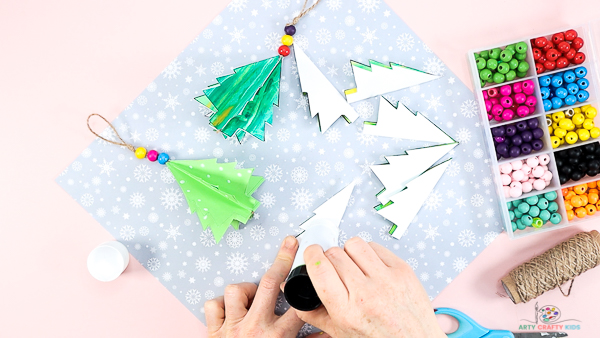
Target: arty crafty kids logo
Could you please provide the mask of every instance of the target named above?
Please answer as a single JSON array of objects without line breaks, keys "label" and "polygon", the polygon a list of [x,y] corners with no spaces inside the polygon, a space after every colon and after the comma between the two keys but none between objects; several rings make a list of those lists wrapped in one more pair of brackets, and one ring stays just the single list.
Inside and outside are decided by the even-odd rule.
[{"label": "arty crafty kids logo", "polygon": [[538,302],[535,305],[535,320],[521,319],[521,321],[528,322],[534,324],[524,324],[519,326],[519,330],[529,331],[533,330],[548,331],[556,331],[579,330],[581,329],[581,321],[576,319],[567,319],[562,312],[557,306],[551,305],[538,306]]}]

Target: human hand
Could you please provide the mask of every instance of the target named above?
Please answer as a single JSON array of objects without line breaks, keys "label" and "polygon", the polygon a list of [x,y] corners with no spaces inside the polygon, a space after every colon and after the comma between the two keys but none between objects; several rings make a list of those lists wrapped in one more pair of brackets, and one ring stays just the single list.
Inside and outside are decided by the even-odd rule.
[{"label": "human hand", "polygon": [[304,257],[310,278],[323,306],[313,311],[306,312],[295,310],[302,320],[321,329],[333,337],[388,337],[429,338],[446,337],[438,324],[426,292],[408,264],[381,245],[372,242],[368,243],[355,236],[346,242],[344,249],[337,247],[331,248],[324,253],[320,246],[312,245],[305,250]]},{"label": "human hand", "polygon": [[261,280],[258,287],[252,283],[244,283],[228,285],[223,296],[207,301],[204,305],[209,337],[214,338],[231,338],[236,337],[251,338],[256,337],[279,338],[295,337],[304,322],[298,318],[295,311],[288,311],[281,316],[277,316],[274,311],[280,285],[288,275],[298,247],[297,239],[289,235],[284,240],[273,264]]}]

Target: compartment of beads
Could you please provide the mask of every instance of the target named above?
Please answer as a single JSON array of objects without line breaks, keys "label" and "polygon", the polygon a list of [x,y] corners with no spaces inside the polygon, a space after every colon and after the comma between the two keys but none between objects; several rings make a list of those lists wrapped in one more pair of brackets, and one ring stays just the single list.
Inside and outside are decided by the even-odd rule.
[{"label": "compartment of beads", "polygon": [[588,183],[584,183],[562,189],[562,194],[565,206],[567,219],[570,222],[583,221],[589,219],[593,216],[600,215],[599,209],[600,211],[599,187],[600,181],[592,181]]},{"label": "compartment of beads", "polygon": [[[560,228],[588,220],[593,216],[578,217],[574,210],[579,210],[579,215],[584,216],[583,209],[572,209],[572,204],[565,204],[563,190],[572,191],[575,186],[600,180],[600,159],[588,153],[598,145],[600,154],[600,118],[597,113],[598,103],[598,70],[595,64],[596,56],[592,47],[594,41],[592,31],[600,34],[600,21],[593,24],[570,28],[468,51],[468,57],[487,145],[491,154],[497,154],[491,160],[498,201],[501,208],[501,217],[510,238],[518,238],[532,234]],[[553,199],[552,209],[558,206],[553,223],[544,212],[541,226],[532,221],[531,225],[516,225],[515,203],[536,196],[540,197],[555,191],[559,198]],[[515,76],[493,79],[500,63],[508,64],[508,71],[512,70],[509,57],[501,53],[507,49],[512,52],[521,41],[528,45],[519,47],[521,61],[526,61],[530,67],[526,72],[515,72]],[[543,155],[543,164],[538,163],[535,175],[527,160],[534,157],[539,162]],[[529,99],[529,106],[523,103],[523,96],[515,97],[519,90]],[[527,89],[529,94],[523,92],[523,83],[527,88],[533,81],[533,91]],[[576,154],[577,159],[568,159],[568,154]],[[527,106],[520,109],[520,115],[517,111],[521,105]],[[499,70],[506,72],[504,64]],[[589,210],[594,212],[588,200]],[[493,60],[489,68],[487,62]],[[576,205],[581,201],[575,198]],[[538,212],[534,207],[533,214]],[[580,148],[569,152],[561,152]]]},{"label": "compartment of beads", "polygon": [[480,87],[488,87],[500,84],[507,83],[533,76],[535,73],[533,59],[530,45],[525,41],[520,41],[503,46],[499,46],[487,49],[481,50],[472,54],[477,70]]},{"label": "compartment of beads", "polygon": [[517,233],[523,231],[528,232],[543,228],[548,229],[566,223],[565,215],[562,214],[562,209],[559,203],[563,201],[559,197],[559,191],[551,191],[546,193],[532,196],[508,202],[506,207],[509,211],[509,215],[511,222],[511,226],[509,230],[513,233]]}]

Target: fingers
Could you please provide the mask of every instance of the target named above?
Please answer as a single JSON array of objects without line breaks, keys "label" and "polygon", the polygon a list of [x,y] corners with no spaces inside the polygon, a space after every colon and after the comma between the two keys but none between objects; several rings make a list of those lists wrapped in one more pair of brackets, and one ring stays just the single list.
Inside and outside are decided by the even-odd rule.
[{"label": "fingers", "polygon": [[204,307],[207,327],[209,335],[214,333],[218,331],[222,326],[224,322],[225,318],[225,309],[224,298],[225,297],[221,296],[205,302]]},{"label": "fingers", "polygon": [[228,285],[225,289],[224,301],[225,307],[225,315],[228,320],[233,322],[237,322],[244,318],[248,310],[249,305],[255,296],[257,286],[252,283],[241,283],[237,284]]},{"label": "fingers", "polygon": [[325,255],[333,265],[340,278],[348,290],[351,290],[362,284],[366,279],[365,275],[352,259],[347,254],[344,250],[338,247],[333,247],[325,252]]},{"label": "fingers", "polygon": [[294,310],[300,319],[307,323],[308,323],[324,331],[328,332],[332,332],[332,326],[331,319],[327,310],[323,305],[315,310],[306,312],[304,311]]},{"label": "fingers", "polygon": [[373,250],[385,265],[389,267],[396,267],[401,264],[402,264],[402,260],[389,250],[381,245],[377,243],[373,242],[369,242],[368,244]]},{"label": "fingers", "polygon": [[279,286],[285,279],[289,273],[298,247],[298,241],[292,236],[288,236],[284,240],[272,266],[262,278],[258,287],[256,297],[252,311],[258,311],[258,313],[272,313],[276,303],[277,297],[280,291]]},{"label": "fingers", "polygon": [[343,283],[338,273],[332,264],[324,254],[322,248],[318,245],[311,245],[304,251],[304,258],[310,279],[321,301],[325,307],[333,306],[342,307],[348,302],[349,296],[347,288]]},{"label": "fingers", "polygon": [[375,275],[386,267],[382,261],[372,248],[365,241],[358,237],[354,237],[345,242],[344,249],[348,255],[364,273],[367,276]]},{"label": "fingers", "polygon": [[296,311],[291,308],[285,312],[282,316],[278,318],[275,325],[282,329],[283,331],[288,332],[298,332],[304,324],[304,322],[297,315]]}]

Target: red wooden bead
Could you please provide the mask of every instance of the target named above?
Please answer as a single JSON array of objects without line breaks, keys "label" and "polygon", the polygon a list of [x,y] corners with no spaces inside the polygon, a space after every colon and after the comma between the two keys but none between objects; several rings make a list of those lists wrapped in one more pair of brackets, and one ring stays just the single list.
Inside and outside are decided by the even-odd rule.
[{"label": "red wooden bead", "polygon": [[535,46],[539,48],[542,48],[547,45],[548,41],[545,37],[535,38]]},{"label": "red wooden bead", "polygon": [[553,45],[552,41],[548,40],[547,44],[542,48],[543,53],[544,52],[548,52],[547,51],[554,48],[554,43]]},{"label": "red wooden bead", "polygon": [[555,49],[551,49],[546,52],[546,58],[551,61],[555,61],[560,57],[560,53]]},{"label": "red wooden bead", "polygon": [[573,41],[578,35],[576,31],[571,29],[565,32],[564,35],[566,41]]},{"label": "red wooden bead", "polygon": [[561,41],[557,46],[557,50],[564,54],[565,53],[569,52],[570,48],[571,50],[571,45],[567,42],[565,41]]},{"label": "red wooden bead", "polygon": [[571,48],[566,54],[563,55],[569,60],[572,60],[575,56],[577,54],[577,50],[575,48]]},{"label": "red wooden bead", "polygon": [[585,58],[585,54],[581,52],[578,52],[573,59],[572,62],[576,64],[580,64],[584,62],[586,57]]},{"label": "red wooden bead", "polygon": [[289,47],[285,45],[281,45],[278,49],[278,53],[282,56],[286,57],[287,56],[290,54],[290,49]]},{"label": "red wooden bead", "polygon": [[545,68],[543,64],[539,62],[536,62],[535,67],[536,65],[536,72],[539,74],[543,73],[545,70]]},{"label": "red wooden bead", "polygon": [[567,67],[570,63],[568,59],[566,57],[562,56],[556,60],[556,65],[558,69]]},{"label": "red wooden bead", "polygon": [[557,44],[564,41],[565,39],[564,34],[562,33],[557,33],[552,36],[552,40],[554,44]]},{"label": "red wooden bead", "polygon": [[547,69],[545,70],[551,71],[555,69],[556,67],[556,63],[557,62],[548,60],[549,61],[544,62],[544,67]]},{"label": "red wooden bead", "polygon": [[533,53],[534,60],[538,60],[542,54],[541,50],[538,48],[534,48],[532,49]]},{"label": "red wooden bead", "polygon": [[583,47],[584,43],[583,39],[581,37],[577,37],[572,41],[572,45],[571,46],[577,50],[578,50]]},{"label": "red wooden bead", "polygon": [[542,52],[542,54],[538,60],[538,62],[539,62],[543,63],[547,61],[547,59],[544,52],[543,54]]}]

